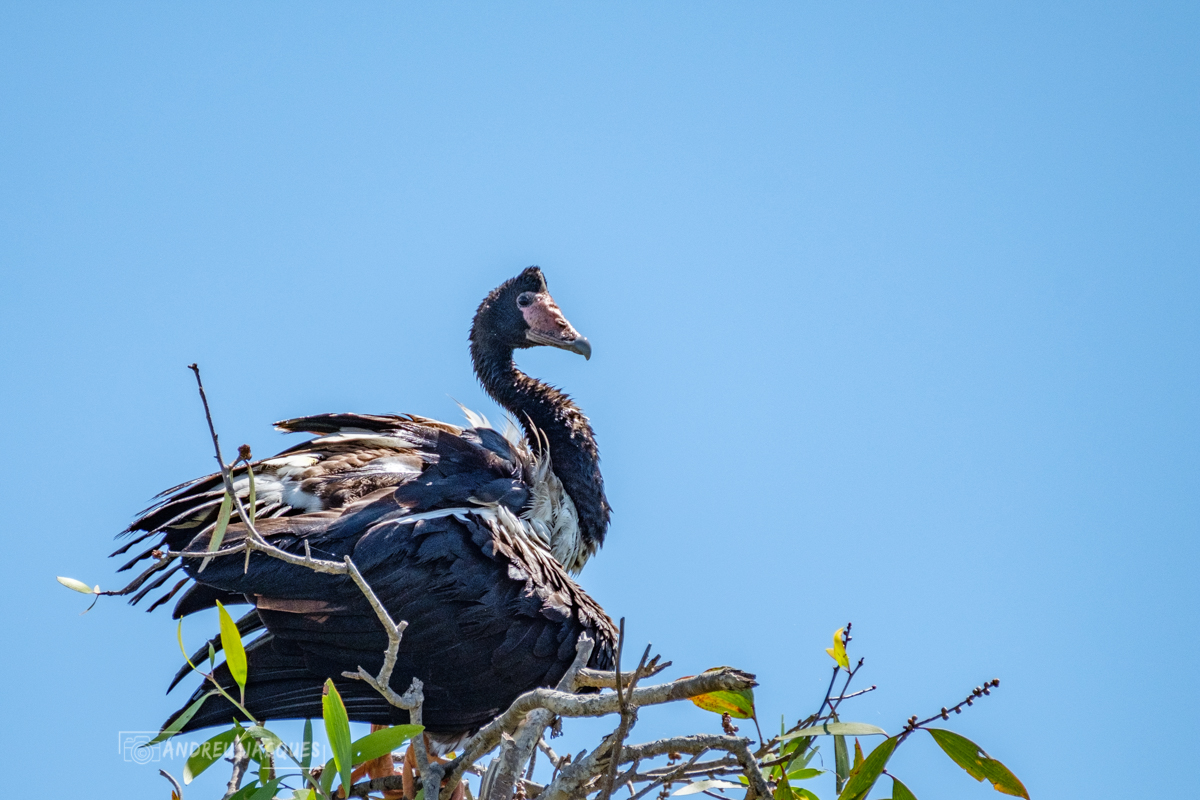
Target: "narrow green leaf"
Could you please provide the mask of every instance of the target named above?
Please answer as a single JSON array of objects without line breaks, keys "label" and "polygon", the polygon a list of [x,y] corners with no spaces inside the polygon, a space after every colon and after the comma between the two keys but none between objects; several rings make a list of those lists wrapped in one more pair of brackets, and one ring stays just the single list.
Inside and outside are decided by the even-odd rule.
[{"label": "narrow green leaf", "polygon": [[271,765],[276,752],[282,749],[287,752],[286,746],[277,734],[259,725],[252,725],[246,728],[246,733],[253,741],[247,745],[247,749],[252,758],[258,762],[262,770],[267,770]]},{"label": "narrow green leaf", "polygon": [[320,784],[323,796],[327,796],[331,795],[333,782],[338,773],[336,766],[332,758],[325,765],[321,773]]},{"label": "narrow green leaf", "polygon": [[411,725],[398,725],[371,733],[353,742],[351,746],[353,766],[357,766],[365,762],[378,758],[399,748],[410,739],[424,730],[423,726]]},{"label": "narrow green leaf", "polygon": [[333,754],[333,761],[341,780],[341,785],[346,788],[346,794],[352,785],[351,777],[352,769],[352,751],[348,716],[340,695],[331,679],[327,679],[324,686],[322,699],[323,715],[326,732]]},{"label": "narrow green leaf", "polygon": [[892,800],[917,800],[911,791],[901,782],[892,775],[893,787]]},{"label": "narrow green leaf", "polygon": [[834,740],[836,787],[836,791],[841,794],[850,771],[848,754],[844,736],[840,735],[835,735]]},{"label": "narrow green leaf", "polygon": [[786,775],[779,778],[772,800],[795,800],[795,796]]},{"label": "narrow green leaf", "polygon": [[997,791],[1014,796],[1029,798],[1027,791],[1018,778],[1000,762],[991,758],[975,743],[958,734],[946,729],[926,729],[947,755],[957,764],[978,781],[986,779],[991,782]]},{"label": "narrow green leaf", "polygon": [[303,751],[301,755],[301,765],[302,769],[307,770],[311,768],[313,753],[313,728],[311,719],[306,719],[303,731]]},{"label": "narrow green leaf", "polygon": [[189,654],[185,648],[182,637],[182,625],[183,619],[181,618],[178,623],[177,630],[177,641],[179,648],[185,659],[194,670],[195,666],[191,663]]},{"label": "narrow green leaf", "polygon": [[261,788],[249,797],[248,800],[271,800],[274,796],[277,789],[283,778],[274,778],[264,783]]},{"label": "narrow green leaf", "polygon": [[59,583],[72,590],[85,594],[96,594],[98,589],[94,589],[81,581],[71,578],[59,576],[56,578]]},{"label": "narrow green leaf", "polygon": [[259,783],[257,779],[253,779],[228,798],[227,800],[249,800],[257,791],[260,787]]},{"label": "narrow green leaf", "polygon": [[[221,503],[215,528],[213,532],[207,552],[214,552],[220,549],[230,520],[232,508],[232,496],[226,491]],[[210,556],[203,559],[197,571],[202,573],[210,562],[212,557]]]},{"label": "narrow green leaf", "polygon": [[219,613],[220,635],[222,647],[226,655],[226,664],[232,676],[244,694],[247,677],[247,661],[245,651],[240,634],[234,621],[220,601],[216,601]]},{"label": "narrow green leaf", "polygon": [[800,787],[793,787],[792,790],[794,797],[798,800],[802,798],[805,800],[819,800],[818,796],[810,790]]},{"label": "narrow green leaf", "polygon": [[169,726],[162,731],[152,740],[147,744],[156,744],[166,740],[177,734],[188,721],[197,713],[203,702],[217,692],[209,691],[199,698],[193,703]]},{"label": "narrow green leaf", "polygon": [[806,780],[823,774],[825,770],[810,768],[803,768],[786,773],[789,780]]},{"label": "narrow green leaf", "polygon": [[240,732],[240,728],[233,728],[216,735],[202,744],[189,757],[184,767],[183,778],[185,785],[190,783],[214,763],[223,757]]},{"label": "narrow green leaf", "polygon": [[177,640],[180,650],[189,666],[193,671],[198,670],[196,666],[190,659],[190,657],[184,646],[182,635],[182,619],[180,619],[177,629]]},{"label": "narrow green leaf", "polygon": [[863,762],[864,758],[862,749],[857,737],[855,743],[852,771],[857,770]]},{"label": "narrow green leaf", "polygon": [[[269,784],[274,773],[274,768],[275,760],[270,752],[263,751],[263,758],[259,763],[258,780],[265,785]],[[255,747],[261,750],[261,743],[256,742]]]},{"label": "narrow green leaf", "polygon": [[[819,746],[808,746],[807,750],[801,749],[794,754],[792,759],[787,766],[788,771],[807,767],[819,750]],[[806,743],[812,743],[812,738],[799,740]]]},{"label": "narrow green leaf", "polygon": [[882,773],[896,746],[897,739],[889,737],[877,746],[850,775],[843,790],[839,794],[839,800],[858,800],[865,797]]},{"label": "narrow green leaf", "polygon": [[846,722],[828,722],[820,725],[807,728],[782,736],[780,740],[785,741],[801,737],[806,737],[826,735],[855,736],[874,735],[887,736],[886,731],[876,726],[864,723]]}]

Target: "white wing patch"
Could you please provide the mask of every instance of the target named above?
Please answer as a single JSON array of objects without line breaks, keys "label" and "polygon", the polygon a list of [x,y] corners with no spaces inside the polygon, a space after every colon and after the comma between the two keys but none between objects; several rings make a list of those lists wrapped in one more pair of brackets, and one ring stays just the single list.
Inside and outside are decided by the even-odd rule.
[{"label": "white wing patch", "polygon": [[[573,575],[580,572],[591,554],[585,546],[579,534],[577,511],[573,501],[552,469],[548,443],[543,434],[535,429],[532,433],[540,443],[537,454],[531,451],[522,432],[511,416],[506,415],[503,437],[522,452],[534,465],[530,481],[531,495],[530,507],[521,514],[520,535],[547,551]],[[486,417],[460,405],[470,426],[492,428]]]},{"label": "white wing patch", "polygon": [[305,469],[314,465],[319,461],[318,457],[311,455],[291,455],[267,459],[260,463],[277,468],[280,474],[287,474],[291,470]]},{"label": "white wing patch", "polygon": [[382,457],[369,462],[371,471],[399,474],[412,474],[416,475],[421,473],[422,469],[413,465],[411,457],[407,458],[401,457]]},{"label": "white wing patch", "polygon": [[474,411],[468,408],[464,405],[455,401],[466,418],[469,427],[476,428],[492,428],[491,424],[485,416]]},{"label": "white wing patch", "polygon": [[578,529],[578,515],[573,501],[552,469],[548,448],[534,458],[535,465],[530,483],[531,501],[529,509],[521,516],[536,533],[538,538],[548,543],[552,554],[570,573],[576,574],[581,570],[590,554],[586,553]]}]

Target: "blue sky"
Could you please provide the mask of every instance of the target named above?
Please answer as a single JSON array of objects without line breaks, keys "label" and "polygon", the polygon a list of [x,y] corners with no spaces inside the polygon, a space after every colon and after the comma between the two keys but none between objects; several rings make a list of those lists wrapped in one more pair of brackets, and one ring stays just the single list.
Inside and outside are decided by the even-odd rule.
[{"label": "blue sky", "polygon": [[[1177,793],[1192,747],[1177,726],[1200,713],[1197,582],[1200,424],[1200,15],[1192,3],[730,4],[123,4],[119,7],[9,2],[0,14],[0,413],[4,416],[7,553],[0,566],[6,617],[2,738],[11,776],[76,774],[92,796],[167,796],[166,782],[116,753],[117,731],[154,728],[181,700],[161,693],[178,663],[172,621],[109,601],[81,618],[82,598],[53,583],[59,573],[116,588],[111,539],[157,491],[212,467],[188,362],[201,363],[224,442],[268,455],[291,441],[271,431],[271,421],[320,411],[413,412],[457,421],[454,399],[494,415],[471,375],[465,337],[473,308],[489,289],[529,264],[540,264],[563,311],[595,346],[590,363],[559,352],[529,352],[521,365],[571,392],[594,420],[615,515],[608,542],[580,582],[685,674],[727,663],[758,673],[764,720],[808,714],[824,692],[831,632],[852,619],[866,683],[881,686],[848,715],[893,730],[912,714],[929,714],[995,676],[1002,689],[952,723],[1019,774],[1037,799]],[[905,744],[891,766],[923,800],[991,796],[924,740]],[[717,729],[716,717],[684,708],[644,712],[634,738]],[[187,629],[189,642],[208,634],[208,619]],[[215,796],[214,779],[187,796]],[[577,751],[593,727],[575,726]]]}]

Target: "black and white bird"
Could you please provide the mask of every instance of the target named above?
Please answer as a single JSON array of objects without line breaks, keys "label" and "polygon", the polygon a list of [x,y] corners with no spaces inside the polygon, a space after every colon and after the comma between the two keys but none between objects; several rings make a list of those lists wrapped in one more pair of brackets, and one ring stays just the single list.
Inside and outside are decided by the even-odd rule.
[{"label": "black and white bird", "polygon": [[[590,345],[567,321],[549,294],[542,271],[533,266],[491,292],[476,311],[469,343],[476,373],[487,392],[521,424],[500,433],[468,411],[468,428],[414,416],[324,415],[280,422],[283,430],[316,433],[319,437],[252,465],[255,482],[257,529],[271,544],[294,553],[339,561],[349,555],[394,619],[409,622],[390,685],[402,693],[415,676],[424,681],[424,721],[430,735],[448,745],[489,721],[525,690],[557,683],[573,659],[578,635],[587,630],[597,641],[590,666],[611,667],[616,634],[610,618],[571,578],[603,543],[610,515],[594,435],[586,417],[565,394],[521,372],[512,361],[515,349],[549,345],[590,357]],[[246,646],[249,665],[245,705],[259,719],[318,717],[321,713],[321,685],[334,677],[353,720],[383,724],[407,722],[407,713],[395,708],[364,683],[339,677],[362,667],[374,674],[382,663],[387,638],[372,609],[349,577],[321,574],[256,553],[211,558],[163,558],[168,551],[206,552],[224,491],[219,474],[174,488],[128,528],[137,541],[155,541],[125,567],[151,557],[158,561],[135,582],[135,602],[181,567],[186,575],[167,596],[189,585],[174,609],[176,618],[222,603],[250,602],[255,608],[238,623],[244,635],[266,629]],[[184,727],[185,731],[228,722],[237,713],[222,697],[212,697]],[[246,536],[241,525],[230,524],[221,546],[224,550]],[[248,497],[249,478],[243,465],[234,478],[240,496]],[[217,668],[218,681],[234,686],[227,669]]]}]

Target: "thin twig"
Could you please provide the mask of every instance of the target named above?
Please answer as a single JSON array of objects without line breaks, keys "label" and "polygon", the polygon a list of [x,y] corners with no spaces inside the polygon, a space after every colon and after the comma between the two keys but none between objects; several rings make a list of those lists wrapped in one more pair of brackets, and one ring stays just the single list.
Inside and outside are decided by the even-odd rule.
[{"label": "thin twig", "polygon": [[950,713],[960,714],[964,706],[971,706],[975,700],[990,694],[992,688],[998,687],[1000,683],[999,678],[984,682],[982,686],[976,687],[968,697],[953,707],[948,708],[944,707],[936,714],[918,722],[915,714],[906,723],[904,728],[897,741],[897,746],[902,742],[912,733],[929,723],[939,719],[947,720]]},{"label": "thin twig", "polygon": [[647,794],[659,785],[665,784],[669,784],[683,777],[687,772],[698,760],[706,751],[703,750],[694,754],[692,758],[686,763],[670,769],[666,774],[654,780],[645,787],[633,795],[630,800],[637,800]]},{"label": "thin twig", "polygon": [[870,686],[870,687],[835,698],[834,700],[839,703],[844,700],[849,699],[875,691],[878,687],[875,685]]},{"label": "thin twig", "polygon": [[[616,787],[616,778],[619,767],[622,745],[629,732],[636,723],[637,719],[637,707],[627,700],[636,688],[636,683],[644,668],[652,646],[648,644],[634,672],[634,679],[630,684],[626,696],[626,703],[621,712],[621,720],[615,733],[615,740],[610,758],[610,765],[605,786],[597,800],[610,800],[612,792]],[[618,688],[621,682],[618,675]]]}]

